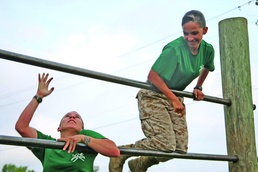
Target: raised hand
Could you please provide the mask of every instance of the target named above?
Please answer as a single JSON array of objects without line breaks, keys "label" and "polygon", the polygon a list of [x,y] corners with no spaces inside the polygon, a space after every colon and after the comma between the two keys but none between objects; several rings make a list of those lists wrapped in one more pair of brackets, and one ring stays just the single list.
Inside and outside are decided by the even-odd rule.
[{"label": "raised hand", "polygon": [[51,81],[52,81],[53,77],[52,77],[48,79],[49,75],[47,72],[47,74],[43,73],[42,76],[39,74],[38,75],[38,84],[37,95],[41,97],[45,97],[49,95],[53,92],[54,88],[53,86],[51,89],[48,88]]}]

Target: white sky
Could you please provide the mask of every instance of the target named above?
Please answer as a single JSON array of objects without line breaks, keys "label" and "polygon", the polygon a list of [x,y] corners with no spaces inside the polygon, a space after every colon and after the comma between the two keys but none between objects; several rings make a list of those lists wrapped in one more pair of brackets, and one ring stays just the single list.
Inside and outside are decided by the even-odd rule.
[{"label": "white sky", "polygon": [[[75,0],[77,1],[59,0],[53,1],[49,0],[39,1],[26,0],[22,1],[14,0],[1,0],[0,5],[0,49],[70,65],[139,81],[144,81],[151,66],[160,53],[165,44],[182,35],[181,28],[181,20],[185,12],[194,9],[202,11],[206,17],[209,30],[203,39],[212,44],[216,51],[215,62],[216,68],[214,72],[210,73],[204,85],[204,94],[222,98],[218,32],[218,23],[222,20],[233,17],[244,17],[248,19],[250,56],[252,79],[253,102],[257,105],[258,97],[258,80],[255,76],[258,71],[257,49],[258,29],[256,23],[258,19],[258,10],[254,0],[248,4],[248,0],[221,0],[205,2],[200,0],[192,1],[151,0],[109,1],[99,0],[95,1]],[[144,137],[140,127],[137,104],[135,96],[139,89],[121,85],[68,74],[6,60],[0,59],[0,76],[1,80],[0,93],[0,135],[19,136],[14,128],[15,123],[23,109],[35,94],[37,86],[37,73],[48,72],[55,78],[50,86],[55,86],[55,91],[48,97],[43,100],[36,112],[31,125],[49,135],[59,138],[59,134],[56,130],[62,116],[69,111],[76,110],[83,116],[86,128],[96,130],[114,141],[119,145],[132,143]],[[186,98],[188,127],[189,131],[189,153],[227,154],[223,105],[205,102],[195,102],[190,99]],[[203,161],[176,159],[171,161],[154,166],[148,170],[152,172],[160,171],[165,172],[171,171],[176,172],[188,171],[195,172],[205,171],[214,172],[228,172],[227,162]],[[4,164],[11,163],[23,166],[28,166],[30,170],[43,171],[40,162],[24,147],[0,145],[1,158],[0,163],[0,169]],[[100,167],[101,172],[107,172],[109,158],[99,155],[94,163]],[[185,91],[191,91],[197,81],[194,81]],[[254,113],[254,121],[258,120],[257,109]],[[129,170],[126,162],[125,171]]]}]

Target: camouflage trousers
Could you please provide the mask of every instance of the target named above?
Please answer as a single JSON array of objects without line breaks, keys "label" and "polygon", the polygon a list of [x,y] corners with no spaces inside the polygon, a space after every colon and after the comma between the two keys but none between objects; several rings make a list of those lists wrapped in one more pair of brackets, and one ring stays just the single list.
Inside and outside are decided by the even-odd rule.
[{"label": "camouflage trousers", "polygon": [[[168,152],[177,151],[182,153],[186,153],[188,148],[188,133],[186,119],[186,115],[180,117],[178,113],[175,113],[172,103],[164,94],[155,92],[155,91],[141,89],[137,94],[139,113],[140,118],[141,122],[141,127],[146,137],[143,139],[136,142],[134,146],[136,148],[151,149],[163,151]],[[181,102],[183,103],[183,97],[178,97]]]}]

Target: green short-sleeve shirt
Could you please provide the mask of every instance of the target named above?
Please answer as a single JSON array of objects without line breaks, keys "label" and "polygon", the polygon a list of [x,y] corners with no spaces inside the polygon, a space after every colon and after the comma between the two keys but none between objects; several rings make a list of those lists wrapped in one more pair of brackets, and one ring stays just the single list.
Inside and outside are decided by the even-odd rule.
[{"label": "green short-sleeve shirt", "polygon": [[[39,148],[33,147],[34,148],[29,148],[33,153],[41,162],[43,167],[43,171],[46,172],[52,172],[56,171],[61,172],[93,172],[94,161],[97,155],[97,153],[91,153],[75,151],[73,153],[69,153],[60,149]],[[95,138],[104,139],[105,137],[98,133],[94,131],[90,130],[83,130],[78,134],[82,134]],[[38,139],[57,140],[50,136],[46,135],[39,131],[37,131],[38,137]]]},{"label": "green short-sleeve shirt", "polygon": [[215,67],[214,66],[214,49],[212,45],[208,43],[203,40],[200,45],[199,52],[197,55],[192,55],[191,51],[190,51],[189,47],[182,36],[169,43],[163,48],[162,52],[159,57],[154,64],[151,69],[158,73],[163,80],[170,89],[183,90],[199,75],[203,68],[207,68],[210,71],[214,71]]}]

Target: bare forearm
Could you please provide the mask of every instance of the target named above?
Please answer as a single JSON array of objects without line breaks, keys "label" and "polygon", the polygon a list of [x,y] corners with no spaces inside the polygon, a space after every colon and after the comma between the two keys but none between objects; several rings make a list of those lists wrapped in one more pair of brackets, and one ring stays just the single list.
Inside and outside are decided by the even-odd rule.
[{"label": "bare forearm", "polygon": [[149,73],[148,77],[149,81],[159,89],[167,98],[171,100],[172,103],[174,108],[174,112],[179,113],[181,117],[185,114],[185,108],[184,106],[179,100],[174,93],[170,90],[166,84],[161,78],[158,73],[154,72],[156,71],[151,70]]},{"label": "bare forearm", "polygon": [[30,123],[34,113],[35,112],[37,107],[38,107],[38,102],[33,98],[30,102],[25,108],[22,112],[19,118],[16,123],[15,128],[20,134],[21,136],[26,137],[36,138],[37,137],[35,129],[29,126]]},{"label": "bare forearm", "polygon": [[54,88],[48,89],[48,87],[53,78],[48,79],[49,74],[47,74],[43,73],[42,75],[38,74],[38,87],[36,95],[29,103],[25,108],[21,114],[19,118],[16,123],[15,128],[19,133],[20,135],[24,137],[37,138],[37,134],[36,129],[33,128],[29,126],[29,125],[34,114],[38,106],[38,105],[42,100],[42,98],[47,96],[53,92]]},{"label": "bare forearm", "polygon": [[206,78],[209,73],[209,70],[205,68],[204,68],[198,78],[196,86],[202,86],[202,85]]},{"label": "bare forearm", "polygon": [[120,156],[120,150],[119,150],[114,142],[108,139],[96,139],[88,136],[84,136],[83,141],[85,144],[97,152],[105,156],[113,157],[117,157]]},{"label": "bare forearm", "polygon": [[151,70],[148,76],[149,81],[156,87],[168,98],[173,101],[178,100],[175,94],[169,89],[165,83],[155,71]]}]

